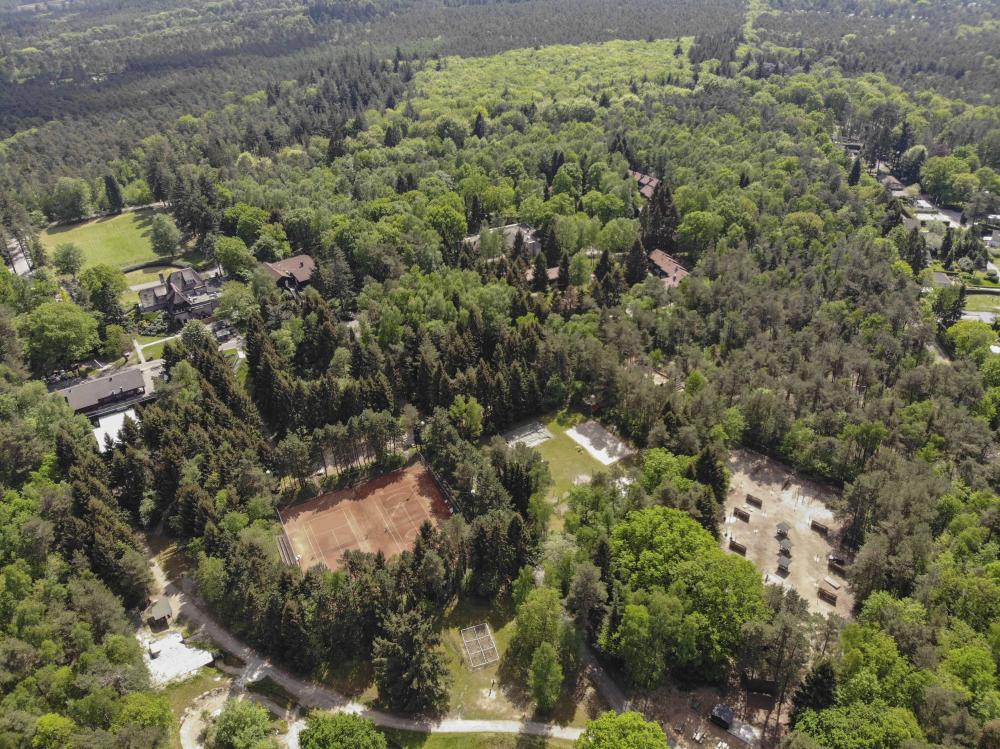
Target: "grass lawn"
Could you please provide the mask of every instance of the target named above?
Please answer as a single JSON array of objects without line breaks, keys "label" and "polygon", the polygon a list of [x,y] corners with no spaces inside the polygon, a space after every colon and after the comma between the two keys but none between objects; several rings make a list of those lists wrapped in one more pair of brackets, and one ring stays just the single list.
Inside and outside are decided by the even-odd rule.
[{"label": "grass lawn", "polygon": [[126,282],[130,286],[148,283],[159,282],[159,274],[167,275],[177,269],[172,266],[166,265],[142,268],[125,273]]},{"label": "grass lawn", "polygon": [[1000,295],[982,294],[969,294],[966,299],[965,309],[971,311],[995,311],[1000,310]]},{"label": "grass lawn", "polygon": [[548,463],[553,482],[549,492],[550,496],[557,500],[573,488],[580,476],[591,476],[606,468],[574,440],[566,435],[566,431],[584,419],[583,415],[561,412],[552,416],[543,418],[542,421],[552,434],[553,438],[542,443],[536,448]]},{"label": "grass lawn", "polygon": [[150,240],[150,230],[155,210],[147,209],[70,225],[51,227],[42,232],[39,238],[50,256],[59,244],[74,243],[84,251],[84,267],[103,263],[117,267],[158,259]]},{"label": "grass lawn", "polygon": [[157,338],[154,343],[143,346],[142,351],[144,358],[149,361],[161,358],[166,344],[171,338]]},{"label": "grass lawn", "polygon": [[[515,630],[514,611],[507,602],[490,604],[467,600],[458,604],[444,619],[441,636],[451,680],[449,710],[451,715],[469,719],[534,719],[566,725],[583,726],[607,707],[582,678],[578,684],[567,685],[551,716],[535,716],[533,701],[523,678],[505,657]],[[501,660],[472,671],[469,667],[460,630],[484,622],[489,623]]]},{"label": "grass lawn", "polygon": [[563,527],[561,502],[564,497],[576,484],[578,479],[583,476],[590,477],[607,468],[597,461],[576,442],[566,434],[566,430],[583,420],[584,416],[574,413],[560,412],[540,419],[552,434],[552,438],[536,446],[536,448],[548,465],[553,482],[549,488],[548,499],[555,509],[549,521],[549,529],[553,531],[561,531]]},{"label": "grass lawn", "polygon": [[193,676],[183,681],[166,686],[162,691],[163,696],[167,699],[175,719],[174,727],[171,733],[171,745],[173,749],[180,749],[179,729],[180,719],[185,710],[195,698],[206,692],[215,688],[228,686],[232,681],[229,676],[211,667],[203,667]]},{"label": "grass lawn", "polygon": [[477,734],[431,734],[401,731],[390,729],[380,729],[387,739],[390,749],[569,749],[575,742],[564,740],[506,734],[481,733]]}]

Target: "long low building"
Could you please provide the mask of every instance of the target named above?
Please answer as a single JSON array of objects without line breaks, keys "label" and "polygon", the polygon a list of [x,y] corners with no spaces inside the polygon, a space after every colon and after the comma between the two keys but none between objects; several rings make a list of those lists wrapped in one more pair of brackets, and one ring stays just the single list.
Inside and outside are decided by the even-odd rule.
[{"label": "long low building", "polygon": [[100,411],[108,410],[119,404],[135,402],[147,394],[147,383],[142,371],[137,367],[124,369],[107,376],[88,380],[58,391],[76,412],[85,415],[92,415]]},{"label": "long low building", "polygon": [[157,369],[147,366],[144,372],[140,367],[127,368],[106,376],[83,381],[73,386],[57,391],[77,413],[88,417],[93,427],[92,432],[100,450],[104,451],[108,438],[113,443],[118,437],[127,417],[135,421],[139,420],[135,406],[154,397]]}]

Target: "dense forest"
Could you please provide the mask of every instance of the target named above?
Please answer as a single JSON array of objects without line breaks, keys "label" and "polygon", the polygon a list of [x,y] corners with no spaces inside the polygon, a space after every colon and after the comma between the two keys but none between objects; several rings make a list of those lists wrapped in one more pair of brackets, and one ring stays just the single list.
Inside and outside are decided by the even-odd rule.
[{"label": "dense forest", "polygon": [[[135,121],[133,137],[60,161],[23,183],[30,153],[43,157],[67,120],[7,140],[3,230],[31,245],[38,225],[114,207],[116,192],[166,203],[175,226],[228,274],[220,313],[246,337],[246,378],[235,375],[204,325],[192,322],[164,350],[166,384],[100,456],[84,421],[32,379],[87,356],[137,319],[108,294],[120,270],[62,273],[50,261],[27,280],[0,273],[0,481],[6,490],[0,509],[0,740],[7,746],[159,746],[170,720],[146,679],[124,612],[144,603],[149,584],[141,535],[156,528],[183,542],[201,595],[236,634],[307,675],[357,659],[371,662],[381,705],[403,713],[433,714],[448,707],[438,631],[444,609],[457,600],[511,599],[518,615],[510,656],[542,713],[579,665],[584,643],[641,694],[669,682],[726,684],[746,672],[776,682],[785,708],[765,726],[765,742],[799,748],[997,747],[1000,740],[1000,483],[995,442],[1000,422],[1000,360],[989,324],[961,319],[961,288],[926,289],[928,246],[919,233],[905,229],[900,203],[863,166],[883,165],[975,219],[993,211],[1000,188],[1000,113],[981,78],[994,62],[971,46],[935,58],[939,73],[967,70],[959,88],[915,76],[906,44],[868,69],[855,48],[877,31],[869,24],[837,54],[831,24],[808,21],[810,12],[853,26],[869,14],[893,23],[926,25],[944,46],[935,4],[911,19],[894,2],[755,6],[751,25],[722,23],[708,4],[673,4],[639,32],[650,7],[569,3],[574,21],[556,30],[531,20],[563,3],[317,5],[286,10],[308,21],[265,29],[308,45],[364,23],[388,45],[309,67],[313,50],[294,59],[308,71],[278,82],[244,71],[254,88],[205,110],[179,96],[169,117]],[[718,546],[731,447],[758,449],[837,489],[857,610],[852,621],[814,615],[796,592],[764,584],[755,566]],[[284,566],[275,555],[275,507],[297,493],[343,484],[401,465],[410,433],[460,511],[395,558],[349,551],[339,571]],[[569,491],[564,526],[553,527],[549,470],[537,451],[494,438],[505,427],[542,413],[592,410],[640,450],[637,460]],[[112,77],[137,54],[128,33],[93,58],[66,56],[56,34],[27,11],[7,11],[6,21],[26,42],[49,40],[33,65],[5,51],[8,88],[97,68]],[[318,261],[311,288],[300,297],[282,293],[257,264],[305,252]],[[974,232],[959,228],[931,248],[950,263],[986,264],[987,250]],[[675,289],[646,274],[649,249],[669,252],[692,271]],[[487,231],[515,220],[534,227],[542,245],[537,257]],[[957,9],[950,23],[996,24],[988,3]],[[663,179],[648,199],[640,194],[632,169]],[[844,134],[864,142],[856,160],[836,142]],[[612,12],[626,28],[603,29],[602,13]],[[105,114],[80,119],[82,140]],[[506,31],[528,21],[529,39]]]},{"label": "dense forest", "polygon": [[51,185],[58,176],[97,177],[110,159],[129,153],[141,138],[173,125],[182,116],[220,110],[253,93],[298,81],[307,87],[346,55],[373,53],[388,59],[399,46],[407,56],[451,54],[480,55],[529,46],[614,39],[691,35],[724,16],[739,24],[744,8],[743,0],[677,1],[665,6],[652,0],[630,0],[610,6],[596,0],[529,0],[517,2],[453,3],[436,0],[395,0],[224,4],[196,2],[182,8],[168,2],[156,13],[147,4],[86,2],[62,10],[26,6],[0,11],[0,119],[1,187]]},{"label": "dense forest", "polygon": [[755,25],[765,46],[795,50],[803,60],[814,61],[829,57],[834,59],[844,72],[853,75],[875,72],[881,73],[913,92],[928,91],[978,104],[996,106],[999,102],[996,82],[1000,73],[995,52],[1000,46],[1000,32],[995,21],[1000,8],[995,0],[975,3],[947,0],[930,3],[890,2],[879,0],[770,0],[764,13],[756,18]]}]

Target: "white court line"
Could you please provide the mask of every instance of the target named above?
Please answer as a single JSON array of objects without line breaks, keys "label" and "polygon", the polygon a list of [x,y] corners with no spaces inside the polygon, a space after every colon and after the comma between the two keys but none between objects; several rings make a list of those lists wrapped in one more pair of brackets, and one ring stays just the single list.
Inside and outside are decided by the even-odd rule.
[{"label": "white court line", "polygon": [[347,522],[349,528],[354,536],[356,544],[364,551],[370,552],[369,545],[363,537],[359,527],[355,522],[349,506],[345,505],[343,509]]},{"label": "white court line", "polygon": [[399,548],[400,553],[405,548],[401,540],[393,530],[391,524],[383,511],[380,499],[376,499],[374,503],[385,524],[385,527]]}]

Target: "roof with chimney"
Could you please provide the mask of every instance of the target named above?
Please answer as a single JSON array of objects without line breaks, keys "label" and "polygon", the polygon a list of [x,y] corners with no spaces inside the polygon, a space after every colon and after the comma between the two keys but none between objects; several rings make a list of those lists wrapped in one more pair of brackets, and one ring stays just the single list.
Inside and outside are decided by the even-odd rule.
[{"label": "roof with chimney", "polygon": [[275,262],[263,262],[263,267],[276,281],[285,278],[293,280],[299,285],[305,284],[309,282],[316,267],[314,259],[306,254],[300,254]]},{"label": "roof with chimney", "polygon": [[214,298],[218,296],[218,288],[203,277],[190,266],[172,272],[157,285],[143,289],[139,293],[141,308],[146,309],[153,307],[165,302],[174,307],[181,304],[196,305]]}]

